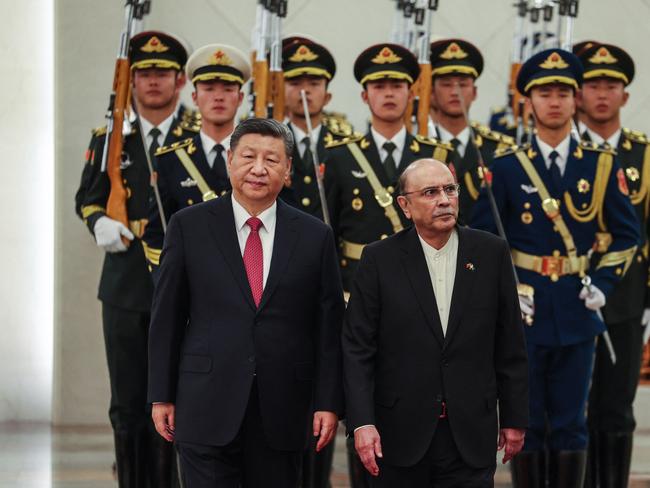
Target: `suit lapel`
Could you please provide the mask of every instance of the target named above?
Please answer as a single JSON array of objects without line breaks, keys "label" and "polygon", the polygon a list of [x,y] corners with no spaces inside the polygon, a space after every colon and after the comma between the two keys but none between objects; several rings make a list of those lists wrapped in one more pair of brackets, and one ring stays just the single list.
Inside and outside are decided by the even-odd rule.
[{"label": "suit lapel", "polygon": [[458,328],[463,311],[471,296],[476,272],[472,244],[467,239],[467,230],[457,225],[458,241],[458,248],[456,270],[448,323],[447,330],[445,337],[445,344],[448,344],[452,339]]},{"label": "suit lapel", "polygon": [[403,249],[404,250],[403,263],[413,290],[422,311],[436,339],[442,348],[444,343],[444,339],[436,300],[424,253],[415,228],[412,228],[409,232],[406,245]]},{"label": "suit lapel", "polygon": [[209,220],[210,229],[216,243],[240,289],[246,301],[253,310],[256,308],[253,299],[252,294],[246,273],[237,236],[232,205],[231,194],[229,193],[222,197],[211,201],[209,210],[217,217]]},{"label": "suit lapel", "polygon": [[298,233],[295,228],[295,216],[291,215],[286,204],[278,200],[277,205],[277,209],[276,226],[269,274],[263,292],[258,311],[264,307],[272,295],[287,266],[294,249],[297,242]]}]

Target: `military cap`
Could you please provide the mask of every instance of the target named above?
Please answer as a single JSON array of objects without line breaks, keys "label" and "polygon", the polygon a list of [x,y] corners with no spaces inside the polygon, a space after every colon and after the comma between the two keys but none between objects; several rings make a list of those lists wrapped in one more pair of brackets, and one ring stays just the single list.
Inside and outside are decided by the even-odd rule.
[{"label": "military cap", "polygon": [[580,55],[584,50],[588,49],[597,44],[600,44],[596,41],[592,40],[585,40],[574,44],[572,47],[572,51],[576,56],[580,56]]},{"label": "military cap", "polygon": [[582,75],[583,69],[579,59],[573,53],[560,49],[547,49],[534,55],[523,64],[518,75],[516,85],[519,92],[523,95],[527,95],[530,89],[536,86],[539,86],[558,83],[568,85],[575,89],[579,88],[582,82]]},{"label": "military cap", "polygon": [[282,53],[282,67],[285,79],[293,78],[304,75],[309,75],[323,77],[330,81],[334,77],[336,70],[336,64],[330,52],[323,46],[314,42],[305,41],[303,42],[292,42],[287,44]]},{"label": "military cap", "polygon": [[397,44],[386,43],[371,46],[362,52],[357,58],[354,65],[354,74],[357,81],[362,85],[368,82],[383,79],[389,79],[404,80],[411,84],[418,78],[420,71],[419,65],[416,57],[407,49]]},{"label": "military cap", "polygon": [[432,42],[430,46],[430,59],[433,77],[450,74],[462,74],[471,76],[475,79],[479,77],[482,72],[484,64],[483,58],[479,50],[471,43],[461,39],[443,39]]},{"label": "military cap", "polygon": [[129,49],[129,58],[132,69],[143,69],[154,68],[182,70],[186,63],[188,54],[182,42],[170,35],[160,31],[145,31],[136,35],[131,38]]},{"label": "military cap", "polygon": [[292,45],[304,43],[317,43],[318,41],[314,38],[305,34],[297,33],[286,36],[282,40],[282,48],[283,50]]},{"label": "military cap", "polygon": [[626,86],[632,82],[635,74],[635,66],[633,61],[627,52],[616,46],[609,44],[596,44],[580,52],[578,56],[582,63],[584,70],[583,78],[585,80],[603,77],[611,78],[623,81]]},{"label": "military cap", "polygon": [[186,71],[188,77],[193,84],[200,81],[204,81],[219,80],[229,82],[235,82],[242,85],[251,77],[251,67],[246,55],[236,48],[223,44],[210,44],[197,49],[190,57],[187,62]]}]

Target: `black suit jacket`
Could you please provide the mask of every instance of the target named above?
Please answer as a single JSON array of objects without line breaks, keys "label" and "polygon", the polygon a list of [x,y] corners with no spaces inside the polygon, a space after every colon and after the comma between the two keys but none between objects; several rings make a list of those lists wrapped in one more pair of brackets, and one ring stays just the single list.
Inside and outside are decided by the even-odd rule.
[{"label": "black suit jacket", "polygon": [[497,439],[497,406],[498,402],[501,427],[526,428],[528,418],[527,357],[515,283],[506,242],[488,233],[460,227],[457,266],[447,331],[444,337],[423,250],[414,227],[365,247],[352,287],[343,332],[344,377],[348,431],[367,424],[375,424],[381,437],[385,463],[410,467],[423,457],[434,435],[443,400],[447,402],[448,420],[461,456],[466,463],[477,468],[494,464]]},{"label": "black suit jacket", "polygon": [[149,402],[172,402],[176,404],[176,440],[221,447],[233,440],[242,422],[253,380],[256,374],[262,420],[270,445],[281,450],[298,450],[304,447],[314,410],[323,410],[341,413],[343,408],[340,337],[344,307],[332,230],[320,221],[279,201],[271,267],[260,305],[255,307],[236,234],[231,195],[187,208],[175,213],[170,222],[161,259],[160,276],[154,294],[149,343]]}]

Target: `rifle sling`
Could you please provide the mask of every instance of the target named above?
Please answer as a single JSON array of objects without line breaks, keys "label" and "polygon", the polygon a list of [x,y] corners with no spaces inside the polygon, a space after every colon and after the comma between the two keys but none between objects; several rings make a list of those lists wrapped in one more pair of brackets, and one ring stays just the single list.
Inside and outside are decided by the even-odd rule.
[{"label": "rifle sling", "polygon": [[201,174],[196,166],[187,153],[184,148],[178,148],[175,152],[183,166],[190,176],[196,182],[200,192],[201,192],[203,201],[206,201],[217,198],[216,194],[209,186]]}]

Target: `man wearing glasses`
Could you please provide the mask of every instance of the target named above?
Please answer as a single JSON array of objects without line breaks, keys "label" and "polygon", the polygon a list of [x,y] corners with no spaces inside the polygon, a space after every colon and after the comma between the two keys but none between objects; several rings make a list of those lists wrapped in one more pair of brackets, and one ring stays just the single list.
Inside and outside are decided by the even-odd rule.
[{"label": "man wearing glasses", "polygon": [[522,449],[528,418],[527,360],[515,281],[505,241],[492,235],[457,225],[459,188],[446,164],[432,159],[421,159],[409,165],[400,177],[398,204],[413,226],[388,238],[365,247],[352,284],[343,333],[344,375],[348,431],[354,434],[355,447],[375,487],[416,486],[452,487],[456,486],[493,487],[497,444],[505,450],[504,463]]}]

